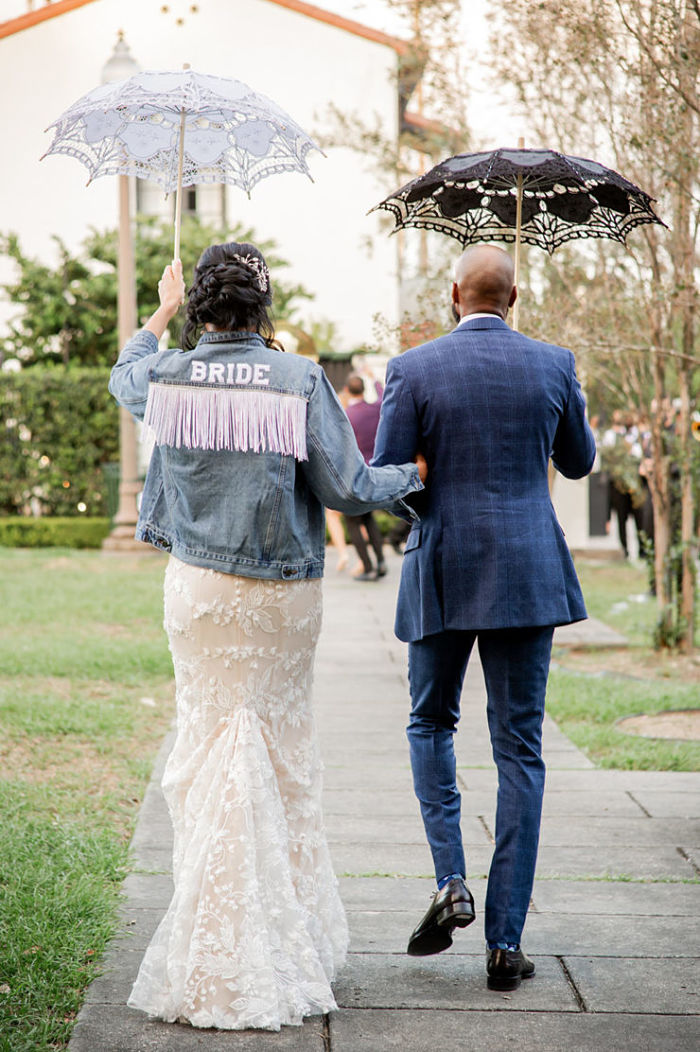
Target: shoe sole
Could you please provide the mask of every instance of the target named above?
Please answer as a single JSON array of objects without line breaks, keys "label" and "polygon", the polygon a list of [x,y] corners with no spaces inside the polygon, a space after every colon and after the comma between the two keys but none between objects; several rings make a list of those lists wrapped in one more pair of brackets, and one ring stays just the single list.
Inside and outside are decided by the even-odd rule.
[{"label": "shoe sole", "polygon": [[468,903],[462,903],[458,902],[448,907],[439,914],[436,919],[438,926],[442,927],[450,924],[454,926],[462,928],[467,926],[475,920],[475,913]]},{"label": "shoe sole", "polygon": [[455,927],[465,928],[475,920],[475,914],[466,903],[457,903],[441,912],[436,919],[436,924],[416,938],[409,940],[407,954],[413,956],[428,956],[440,953],[452,945],[452,932]]}]

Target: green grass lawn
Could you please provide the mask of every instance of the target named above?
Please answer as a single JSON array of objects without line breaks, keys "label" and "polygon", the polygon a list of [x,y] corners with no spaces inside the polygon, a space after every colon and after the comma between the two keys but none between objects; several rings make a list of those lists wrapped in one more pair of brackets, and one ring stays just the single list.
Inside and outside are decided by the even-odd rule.
[{"label": "green grass lawn", "polygon": [[152,762],[173,714],[171,663],[162,626],[162,578],[166,561],[156,555],[128,556],[58,550],[31,551],[0,549],[0,808],[3,818],[0,828],[0,1052],[34,1052],[65,1047],[85,989],[115,925],[120,886],[128,867],[127,848]]},{"label": "green grass lawn", "polygon": [[656,600],[649,594],[649,583],[647,569],[642,565],[620,560],[600,561],[578,559],[576,563],[576,569],[583,591],[589,616],[599,619],[625,636],[631,645],[646,648],[650,646],[657,617]]},{"label": "green grass lawn", "polygon": [[589,614],[621,632],[629,642],[627,648],[573,653],[565,648],[555,648],[547,695],[547,708],[562,730],[599,766],[614,768],[700,771],[700,742],[642,738],[622,732],[617,722],[626,716],[677,709],[700,708],[700,660],[665,652],[655,652],[650,645],[657,614],[655,601],[647,593],[647,577],[645,568],[622,562],[590,562],[579,560],[576,565]]}]

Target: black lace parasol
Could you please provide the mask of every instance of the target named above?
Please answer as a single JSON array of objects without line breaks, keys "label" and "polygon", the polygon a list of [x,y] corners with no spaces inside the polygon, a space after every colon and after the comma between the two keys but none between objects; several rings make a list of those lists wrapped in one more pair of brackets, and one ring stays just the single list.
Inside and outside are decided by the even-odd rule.
[{"label": "black lace parasol", "polygon": [[630,230],[643,223],[662,223],[651,207],[652,197],[614,171],[592,160],[563,155],[547,149],[498,149],[493,151],[457,155],[441,162],[428,172],[394,192],[375,208],[392,212],[395,217],[395,230],[411,226],[436,230],[454,237],[464,245],[484,241],[522,242],[538,246],[550,253],[569,240],[583,238],[610,238],[624,243]]},{"label": "black lace parasol", "polygon": [[[435,230],[455,238],[464,246],[478,242],[501,241],[515,243],[515,281],[518,285],[521,242],[538,246],[551,254],[559,245],[576,238],[608,238],[624,243],[629,231],[643,223],[663,223],[651,208],[652,197],[619,174],[595,161],[561,154],[553,150],[517,148],[457,155],[441,162],[430,171],[406,184],[371,210],[383,209],[394,213],[395,231],[409,226]],[[517,299],[513,311],[513,327],[518,328],[519,306]]]}]

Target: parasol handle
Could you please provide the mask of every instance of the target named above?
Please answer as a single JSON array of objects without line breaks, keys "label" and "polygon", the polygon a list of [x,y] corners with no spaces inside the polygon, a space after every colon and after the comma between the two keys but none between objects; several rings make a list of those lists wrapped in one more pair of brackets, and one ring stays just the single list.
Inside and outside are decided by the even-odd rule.
[{"label": "parasol handle", "polygon": [[[517,179],[515,256],[514,261],[514,283],[517,289],[519,283],[521,245],[522,213],[523,189],[523,177],[521,172]],[[518,331],[519,325],[519,300],[517,298],[513,307],[512,320],[512,326],[515,331]],[[518,141],[518,149],[524,149],[524,138],[520,137]]]},{"label": "parasol handle", "polygon": [[180,118],[179,141],[178,170],[175,205],[174,234],[174,247],[173,262],[180,258],[180,240],[182,209],[182,186],[184,159],[185,117],[185,112],[183,108]]},{"label": "parasol handle", "polygon": [[[184,159],[185,121],[186,115],[184,107],[182,108],[180,117],[178,163],[177,184],[176,191],[174,229],[174,245],[173,262],[180,258],[180,241],[182,206],[182,187]],[[185,63],[182,68],[186,70],[190,68],[189,63]]]}]

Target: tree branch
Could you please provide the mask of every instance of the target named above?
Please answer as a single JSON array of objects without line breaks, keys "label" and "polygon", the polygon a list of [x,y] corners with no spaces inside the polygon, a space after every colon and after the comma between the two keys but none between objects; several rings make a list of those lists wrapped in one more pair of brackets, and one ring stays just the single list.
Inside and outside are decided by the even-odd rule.
[{"label": "tree branch", "polygon": [[[700,114],[700,104],[697,99],[689,95],[679,83],[668,76],[666,67],[658,60],[642,34],[631,26],[626,16],[621,0],[615,0],[621,21],[627,30],[635,39],[646,55],[661,79],[673,91],[695,112]],[[697,0],[694,1],[697,8]]]}]

